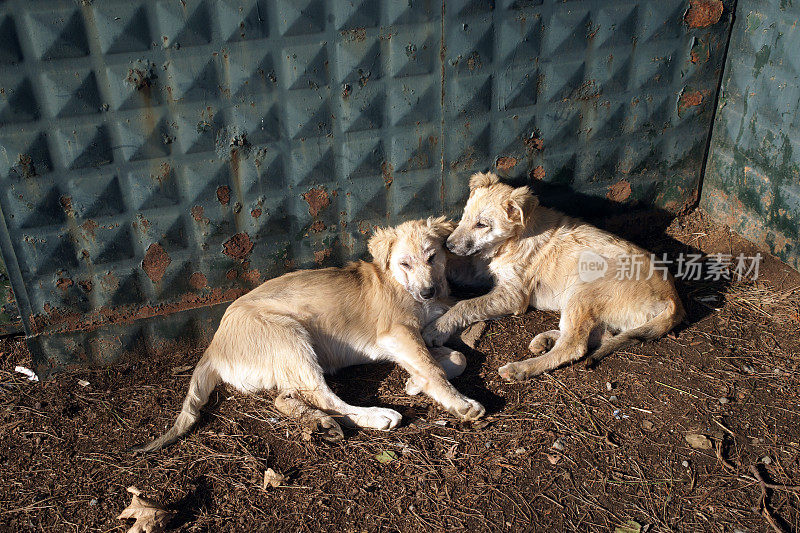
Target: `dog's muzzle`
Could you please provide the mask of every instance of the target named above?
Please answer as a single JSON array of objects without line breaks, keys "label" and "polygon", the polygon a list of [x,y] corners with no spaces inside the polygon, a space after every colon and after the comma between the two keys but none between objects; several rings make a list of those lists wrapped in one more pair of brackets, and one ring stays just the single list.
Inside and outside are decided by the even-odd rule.
[{"label": "dog's muzzle", "polygon": [[474,245],[474,241],[470,241],[462,245],[458,244],[455,244],[449,240],[445,244],[448,250],[457,255],[463,256],[467,256],[472,255],[477,251],[473,249]]},{"label": "dog's muzzle", "polygon": [[428,288],[421,289],[419,292],[420,297],[423,299],[427,300],[431,299],[436,295],[436,291],[435,287],[426,287]]}]

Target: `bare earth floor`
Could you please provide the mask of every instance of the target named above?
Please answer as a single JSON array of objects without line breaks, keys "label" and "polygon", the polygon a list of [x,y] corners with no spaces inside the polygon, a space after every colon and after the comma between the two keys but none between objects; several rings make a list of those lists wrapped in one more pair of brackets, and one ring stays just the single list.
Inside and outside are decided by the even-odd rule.
[{"label": "bare earth floor", "polygon": [[[181,351],[168,358],[125,362],[108,368],[72,370],[37,384],[14,372],[15,365],[32,366],[22,339],[3,339],[0,350],[0,531],[124,531],[131,525],[115,518],[131,499],[125,488],[131,485],[178,512],[168,527],[176,531],[436,531],[448,530],[615,531],[745,531],[797,530],[800,526],[800,489],[767,488],[765,500],[756,475],[771,484],[800,485],[800,274],[766,256],[756,283],[696,282],[679,284],[690,315],[678,335],[612,354],[591,371],[578,364],[523,383],[503,384],[495,371],[502,363],[527,357],[527,345],[535,333],[557,327],[558,315],[534,311],[489,323],[456,387],[487,405],[487,421],[466,428],[424,398],[403,395],[404,372],[390,365],[351,368],[329,380],[339,393],[352,403],[393,407],[404,415],[403,425],[392,432],[348,431],[344,441],[331,445],[307,434],[299,424],[276,414],[269,394],[248,397],[219,386],[199,426],[185,439],[165,451],[138,458],[121,450],[163,432],[177,413],[199,350]],[[655,228],[632,235],[655,252],[755,253],[750,244],[707,222],[699,211],[674,220],[665,231]],[[263,489],[261,482],[268,467],[288,477],[283,487]],[[685,438],[695,433],[709,438],[711,449],[694,449]]]}]

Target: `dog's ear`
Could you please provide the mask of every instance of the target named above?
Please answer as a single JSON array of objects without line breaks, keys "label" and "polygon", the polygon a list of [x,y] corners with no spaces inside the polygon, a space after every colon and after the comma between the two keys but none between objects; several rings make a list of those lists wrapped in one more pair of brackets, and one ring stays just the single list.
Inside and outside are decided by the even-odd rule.
[{"label": "dog's ear", "polygon": [[504,201],[503,206],[508,219],[516,224],[525,225],[526,221],[526,217],[538,204],[538,200],[531,192],[527,185],[514,189],[511,193],[508,198]]},{"label": "dog's ear", "polygon": [[397,239],[397,231],[393,228],[377,228],[368,242],[368,250],[373,258],[373,262],[379,265],[384,269],[388,268],[392,249]]},{"label": "dog's ear", "polygon": [[489,187],[492,185],[499,183],[499,178],[496,174],[491,172],[485,173],[476,173],[471,176],[469,183],[469,188],[471,192],[478,188],[485,187]]},{"label": "dog's ear", "polygon": [[451,220],[444,216],[439,217],[430,217],[426,220],[426,224],[435,238],[443,240],[451,234],[457,225]]}]

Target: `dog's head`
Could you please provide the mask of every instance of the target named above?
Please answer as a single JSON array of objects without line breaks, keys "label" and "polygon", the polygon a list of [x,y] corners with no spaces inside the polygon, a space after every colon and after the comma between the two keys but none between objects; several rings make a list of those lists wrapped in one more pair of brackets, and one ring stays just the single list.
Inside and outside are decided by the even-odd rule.
[{"label": "dog's head", "polygon": [[445,297],[449,293],[445,274],[446,260],[443,243],[454,227],[454,223],[443,217],[431,217],[426,220],[409,221],[392,228],[378,229],[368,242],[368,248],[373,258],[373,263],[391,273],[392,277],[410,293],[416,301],[422,302],[438,297]]},{"label": "dog's head", "polygon": [[527,187],[514,188],[501,182],[495,173],[475,173],[470,180],[470,195],[459,223],[447,240],[446,248],[458,255],[479,255],[487,258],[492,257],[503,243],[519,234],[520,230],[525,226],[527,218],[539,203]]}]

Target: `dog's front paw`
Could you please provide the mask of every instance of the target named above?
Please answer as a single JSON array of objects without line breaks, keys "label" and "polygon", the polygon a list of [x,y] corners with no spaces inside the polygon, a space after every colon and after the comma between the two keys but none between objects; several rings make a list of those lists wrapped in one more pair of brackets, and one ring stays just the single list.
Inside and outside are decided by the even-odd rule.
[{"label": "dog's front paw", "polygon": [[449,409],[450,412],[464,421],[473,421],[485,416],[485,409],[483,405],[476,401],[469,398],[463,397],[458,405],[454,406]]},{"label": "dog's front paw", "polygon": [[444,325],[440,319],[433,322],[424,329],[422,335],[425,342],[428,346],[441,346],[449,339],[453,332],[447,328],[443,327]]},{"label": "dog's front paw", "polygon": [[375,407],[369,407],[361,418],[359,416],[358,425],[365,428],[369,428],[383,430],[391,429],[399,425],[402,420],[402,415],[396,411],[391,409]]},{"label": "dog's front paw", "polygon": [[536,362],[536,358],[523,361],[509,363],[499,368],[498,371],[499,375],[506,381],[522,381],[542,373],[547,369],[541,369]]}]

